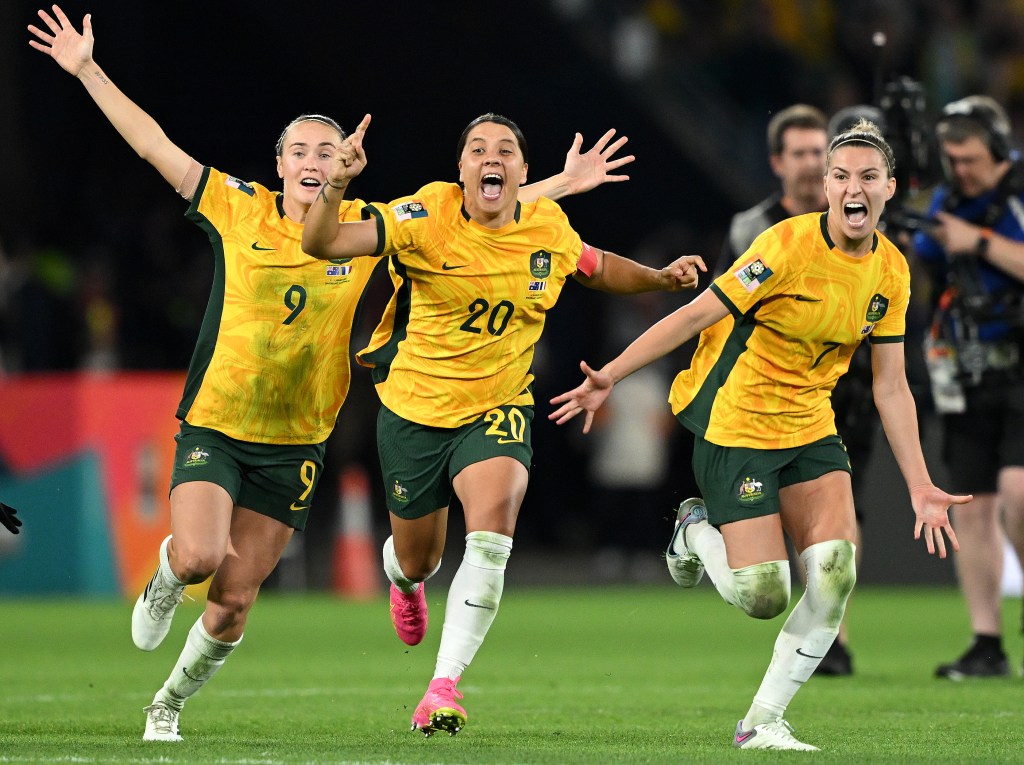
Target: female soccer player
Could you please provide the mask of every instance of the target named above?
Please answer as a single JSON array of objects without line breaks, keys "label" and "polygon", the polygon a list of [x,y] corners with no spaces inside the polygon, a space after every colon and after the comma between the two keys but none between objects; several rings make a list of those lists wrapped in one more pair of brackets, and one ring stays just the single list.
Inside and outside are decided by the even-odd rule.
[{"label": "female soccer player", "polygon": [[[350,385],[349,344],[354,312],[378,257],[342,264],[323,263],[300,251],[303,222],[324,181],[332,155],[346,138],[336,121],[320,115],[300,115],[285,128],[277,143],[277,173],[284,183],[281,194],[201,165],[168,139],[159,125],[116,87],[92,58],[94,38],[89,14],[80,35],[56,4],[52,14],[38,11],[48,31],[29,25],[30,45],[48,55],[82,83],[99,108],[132,148],[145,159],[191,204],[186,215],[207,232],[216,255],[215,281],[177,414],[181,422],[171,483],[171,533],[160,547],[158,569],[136,603],[132,618],[133,642],[143,650],[154,650],[166,635],[186,585],[212,578],[204,613],[193,626],[171,675],[146,709],[145,740],[180,741],[179,715],[186,700],[212,677],[241,640],[250,609],[262,583],[276,565],[294,530],[303,528],[323,466],[324,444],[333,427]],[[582,138],[577,134],[562,173],[529,188],[528,195],[580,193],[606,181],[626,180],[609,172],[633,160],[612,157],[626,141],[607,132],[589,153],[579,154]],[[359,215],[361,205],[333,206],[335,216]]]},{"label": "female soccer player", "polygon": [[456,685],[482,643],[498,609],[517,517],[528,484],[533,410],[531,361],[546,318],[570,275],[588,287],[621,293],[694,287],[701,258],[687,255],[659,271],[584,244],[557,205],[544,198],[532,204],[519,201],[519,186],[526,181],[528,156],[524,136],[511,119],[488,113],[469,123],[456,147],[461,184],[432,182],[411,196],[364,208],[367,221],[341,224],[333,214],[349,182],[366,166],[362,142],[369,115],[337,154],[317,203],[309,211],[302,248],[320,258],[387,255],[396,290],[383,321],[358,359],[373,368],[381,401],[377,439],[393,533],[384,546],[384,568],[391,581],[391,616],[400,639],[413,646],[422,640],[428,625],[424,583],[440,565],[453,489],[463,505],[467,530],[465,556],[450,588],[434,676],[411,721],[428,736],[439,729],[454,735],[467,721]]},{"label": "female soccer player", "polygon": [[948,519],[948,507],[970,501],[970,496],[951,496],[932,484],[921,450],[914,401],[906,380],[903,347],[910,274],[904,257],[875,227],[895,188],[893,151],[872,123],[862,121],[830,142],[824,182],[829,210],[791,218],[769,229],[754,241],[739,265],[717,278],[701,296],[653,326],[598,372],[581,362],[586,378],[580,386],[551,400],[561,406],[549,416],[560,424],[585,412],[584,433],[615,383],[702,333],[691,367],[677,375],[669,400],[680,422],[697,436],[692,466],[705,500],[691,499],[681,504],[666,559],[675,582],[687,588],[697,584],[705,568],[724,599],[755,618],[772,618],[787,609],[790,595],[790,573],[783,533],[789,534],[807,569],[807,588],[778,636],[770,666],[746,716],[735,726],[735,747],[804,750],[817,749],[797,740],[783,716],[791,699],[814,670],[836,636],[856,576],[854,558],[855,521],[849,462],[835,428],[828,396],[864,337],[872,342],[873,394],[887,436],[910,493],[916,517],[915,539],[923,533],[929,553],[947,554],[943,531],[956,551],[958,544]]}]

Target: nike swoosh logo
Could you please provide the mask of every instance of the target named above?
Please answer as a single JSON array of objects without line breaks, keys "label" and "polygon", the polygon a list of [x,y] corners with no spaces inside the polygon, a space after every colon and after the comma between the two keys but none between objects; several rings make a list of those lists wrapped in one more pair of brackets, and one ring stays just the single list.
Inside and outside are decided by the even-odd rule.
[{"label": "nike swoosh logo", "polygon": [[738,743],[742,743],[749,739],[751,736],[755,735],[756,731],[752,731],[746,732],[741,735],[739,734],[736,735],[735,740]]},{"label": "nike swoosh logo", "polygon": [[798,294],[799,295],[795,295],[795,299],[800,302],[822,302],[822,299]]},{"label": "nike swoosh logo", "polygon": [[182,670],[184,675],[194,682],[201,682],[199,679],[192,676],[188,673],[187,668],[183,667]]},{"label": "nike swoosh logo", "polygon": [[454,270],[466,267],[465,265],[450,265],[444,262],[441,268],[446,271],[449,270]]},{"label": "nike swoosh logo", "polygon": [[293,503],[289,506],[291,511],[301,511],[309,508],[309,506],[297,506],[297,503]]},{"label": "nike swoosh logo", "polygon": [[808,658],[817,659],[821,659],[825,656],[815,656],[808,654],[804,653],[800,648],[796,648],[796,653],[801,656]]},{"label": "nike swoosh logo", "polygon": [[251,246],[253,250],[260,251],[273,251],[277,249],[273,247],[262,247],[258,245],[258,242],[253,242]]},{"label": "nike swoosh logo", "polygon": [[473,603],[467,599],[464,601],[467,606],[484,609],[491,610],[496,610],[492,607]]}]

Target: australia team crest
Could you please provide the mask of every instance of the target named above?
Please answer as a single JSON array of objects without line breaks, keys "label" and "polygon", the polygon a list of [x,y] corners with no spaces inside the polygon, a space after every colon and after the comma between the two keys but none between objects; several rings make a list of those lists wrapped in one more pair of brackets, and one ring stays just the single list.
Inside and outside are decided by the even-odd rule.
[{"label": "australia team crest", "polygon": [[866,317],[866,321],[873,324],[878,322],[886,315],[889,305],[889,300],[880,294],[875,294],[870,300]]},{"label": "australia team crest", "polygon": [[761,499],[764,495],[762,482],[752,477],[747,476],[740,484],[738,491],[738,499],[742,502],[752,502]]},{"label": "australia team crest", "polygon": [[530,255],[530,273],[536,279],[546,279],[550,274],[552,257],[550,253],[544,250],[540,250]]},{"label": "australia team crest", "polygon": [[182,464],[183,468],[201,467],[209,463],[210,453],[200,446],[197,446],[184,457]]}]

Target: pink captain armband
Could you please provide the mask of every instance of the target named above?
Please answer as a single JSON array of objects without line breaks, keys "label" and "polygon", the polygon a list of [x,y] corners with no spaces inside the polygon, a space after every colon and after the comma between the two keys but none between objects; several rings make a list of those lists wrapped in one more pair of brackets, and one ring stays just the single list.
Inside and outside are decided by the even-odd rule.
[{"label": "pink captain armband", "polygon": [[577,271],[588,277],[591,277],[597,265],[597,251],[591,246],[584,242],[582,245],[582,251],[577,263]]}]

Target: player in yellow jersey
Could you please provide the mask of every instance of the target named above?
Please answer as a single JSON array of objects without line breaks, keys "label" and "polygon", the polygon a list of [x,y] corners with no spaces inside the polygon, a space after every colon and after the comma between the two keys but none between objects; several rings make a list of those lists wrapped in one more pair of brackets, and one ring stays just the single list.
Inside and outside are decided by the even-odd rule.
[{"label": "player in yellow jersey", "polygon": [[[144,740],[180,741],[179,714],[185,702],[214,674],[241,640],[248,614],[262,583],[275,566],[295,529],[303,529],[322,468],[325,444],[348,392],[350,335],[355,311],[378,258],[326,262],[309,257],[300,248],[303,221],[324,180],[330,159],[346,136],[334,120],[320,115],[300,115],[283,130],[276,148],[281,194],[201,165],[168,139],[158,124],[116,87],[94,61],[91,18],[86,15],[80,35],[58,6],[38,13],[48,31],[30,25],[31,44],[79,79],[116,130],[190,203],[186,216],[208,233],[216,258],[215,282],[177,415],[181,421],[170,493],[172,535],[160,546],[159,567],[133,609],[132,640],[143,650],[154,650],[165,637],[185,586],[213,576],[204,613],[192,628],[175,668],[148,708]],[[579,193],[604,182],[626,179],[609,173],[633,158],[613,156],[626,140],[607,134],[587,154],[580,154],[579,135],[567,156],[566,171],[531,187],[530,195]],[[359,218],[361,203],[333,207],[337,216]]]},{"label": "player in yellow jersey", "polygon": [[531,359],[546,316],[570,276],[588,287],[622,293],[695,287],[700,258],[688,255],[659,271],[584,244],[558,206],[546,199],[524,204],[518,194],[527,172],[527,147],[519,128],[505,117],[488,113],[469,123],[456,147],[462,184],[430,183],[411,196],[365,208],[363,223],[340,222],[333,214],[348,184],[366,166],[362,143],[368,115],[333,163],[319,201],[310,210],[302,244],[308,253],[325,258],[387,255],[397,291],[369,347],[358,357],[373,368],[381,401],[377,438],[393,534],[384,545],[384,567],[391,582],[392,620],[400,638],[412,646],[421,641],[428,625],[424,583],[440,566],[453,490],[463,504],[467,533],[464,559],[450,587],[434,676],[412,718],[413,727],[429,735],[440,729],[454,735],[468,721],[456,685],[480,646],[498,610],[517,517],[527,487],[531,455],[530,426],[533,416]]},{"label": "player in yellow jersey", "polygon": [[796,739],[783,716],[791,699],[813,672],[837,634],[855,578],[855,521],[849,462],[835,428],[829,395],[861,340],[872,342],[873,394],[888,439],[909,490],[916,517],[914,538],[924,535],[928,552],[946,556],[945,532],[954,550],[959,548],[948,518],[949,505],[970,502],[971,496],[953,496],[932,485],[920,446],[915,405],[905,374],[903,347],[910,272],[901,253],[875,227],[895,188],[893,152],[872,122],[862,121],[830,141],[824,183],[829,210],[783,221],[756,238],[744,256],[695,300],[653,326],[598,372],[581,363],[586,379],[581,386],[551,400],[561,406],[550,416],[561,424],[584,411],[584,433],[615,383],[701,333],[691,367],[677,375],[669,400],[680,422],[697,435],[692,467],[705,498],[682,503],[666,557],[673,579],[683,587],[695,587],[706,569],[723,598],[755,618],[772,618],[787,609],[790,596],[790,572],[784,534],[789,536],[806,566],[807,588],[776,640],[773,659],[749,710],[734,730],[735,747],[805,750],[817,749]]}]

